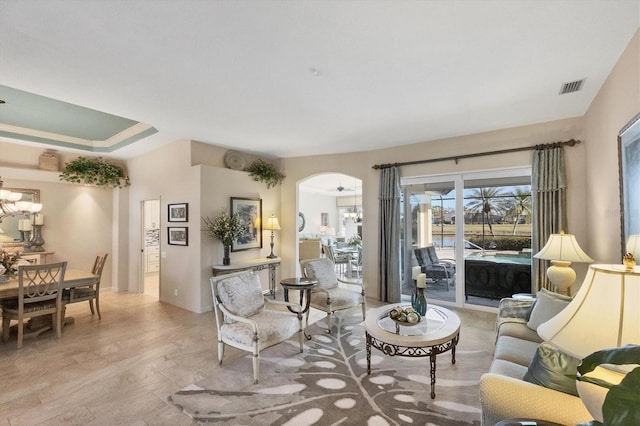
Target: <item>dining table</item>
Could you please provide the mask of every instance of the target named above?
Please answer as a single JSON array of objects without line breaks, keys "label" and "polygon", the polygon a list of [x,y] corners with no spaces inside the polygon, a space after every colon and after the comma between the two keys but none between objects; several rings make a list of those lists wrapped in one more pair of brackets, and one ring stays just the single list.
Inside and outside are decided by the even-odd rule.
[{"label": "dining table", "polygon": [[[66,270],[63,282],[63,289],[68,289],[86,286],[94,284],[101,278],[97,275],[93,275],[90,271],[70,268]],[[52,328],[49,315],[32,318],[26,325],[24,332],[24,339],[35,337],[44,332]],[[19,279],[16,277],[0,283],[0,299],[9,299],[18,297],[19,287]],[[63,309],[63,325],[71,324],[75,320],[71,317],[65,317]]]}]

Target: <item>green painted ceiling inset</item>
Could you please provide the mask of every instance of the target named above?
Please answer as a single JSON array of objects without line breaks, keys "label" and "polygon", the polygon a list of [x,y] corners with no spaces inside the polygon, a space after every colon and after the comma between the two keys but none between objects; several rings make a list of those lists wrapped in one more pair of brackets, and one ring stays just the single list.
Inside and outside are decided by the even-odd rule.
[{"label": "green painted ceiling inset", "polygon": [[0,98],[7,103],[0,104],[0,136],[32,141],[96,152],[110,152],[158,132],[154,127],[136,121],[16,89],[0,85]]}]

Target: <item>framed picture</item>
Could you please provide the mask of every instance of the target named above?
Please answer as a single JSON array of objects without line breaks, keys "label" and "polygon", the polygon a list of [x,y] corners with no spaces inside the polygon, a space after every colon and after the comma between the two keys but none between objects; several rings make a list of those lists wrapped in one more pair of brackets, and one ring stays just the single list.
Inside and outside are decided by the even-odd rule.
[{"label": "framed picture", "polygon": [[168,227],[168,244],[175,245],[188,246],[188,227]]},{"label": "framed picture", "polygon": [[637,190],[640,186],[640,112],[626,125],[622,128],[618,135],[619,147],[619,159],[621,207],[622,254],[626,253],[626,243],[630,236],[636,234],[640,234],[640,191]]},{"label": "framed picture", "polygon": [[180,203],[178,204],[168,204],[168,222],[188,222],[188,203]]},{"label": "framed picture", "polygon": [[262,248],[262,225],[261,221],[262,215],[262,199],[240,198],[231,197],[231,214],[239,214],[244,228],[242,235],[232,242],[232,252],[256,248]]}]

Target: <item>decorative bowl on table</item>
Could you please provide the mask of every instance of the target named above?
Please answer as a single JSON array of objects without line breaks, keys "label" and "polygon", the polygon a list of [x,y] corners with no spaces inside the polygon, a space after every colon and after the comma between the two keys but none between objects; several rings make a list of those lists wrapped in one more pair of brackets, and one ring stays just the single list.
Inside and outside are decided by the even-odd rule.
[{"label": "decorative bowl on table", "polygon": [[399,306],[389,311],[389,318],[393,320],[396,324],[404,326],[414,326],[418,324],[422,321],[422,316],[412,307],[405,307]]}]

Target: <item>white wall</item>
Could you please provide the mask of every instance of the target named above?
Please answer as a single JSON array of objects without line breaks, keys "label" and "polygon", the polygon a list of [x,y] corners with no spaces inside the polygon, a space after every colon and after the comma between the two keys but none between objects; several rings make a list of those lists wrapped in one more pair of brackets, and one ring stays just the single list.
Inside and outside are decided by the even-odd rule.
[{"label": "white wall", "polygon": [[[212,304],[209,280],[212,264],[222,263],[222,246],[220,242],[212,240],[202,231],[201,218],[205,216],[214,216],[221,210],[230,211],[230,197],[262,198],[263,218],[272,214],[279,215],[279,188],[267,189],[265,184],[252,180],[246,172],[224,168],[222,159],[227,150],[187,140],[180,140],[130,161],[128,165],[132,184],[129,196],[131,208],[129,213],[130,229],[130,261],[129,282],[131,291],[137,291],[143,265],[140,254],[142,247],[141,229],[142,225],[141,202],[150,199],[160,199],[161,227],[160,300],[197,312],[211,310]],[[269,231],[263,231],[263,248],[231,253],[231,261],[235,262],[266,256],[269,252]],[[184,226],[189,229],[188,246],[167,245],[167,226]],[[189,213],[188,222],[167,222],[167,205],[173,203],[188,203]],[[267,288],[267,275],[265,271],[261,276],[262,285]],[[278,255],[279,237],[276,231],[275,250]]]},{"label": "white wall", "polygon": [[637,31],[585,115],[587,151],[585,168],[588,172],[585,177],[585,214],[588,224],[587,245],[589,254],[597,261],[603,263],[620,263],[622,254],[619,180],[618,165],[618,143],[617,136],[620,129],[640,111],[640,31]]},{"label": "white wall", "polygon": [[321,219],[321,213],[327,213],[329,220],[329,226],[333,227],[337,230],[339,229],[338,225],[336,205],[336,198],[332,196],[323,195],[305,192],[299,193],[299,200],[300,212],[304,214],[305,218],[305,227],[301,234],[320,233]]}]

